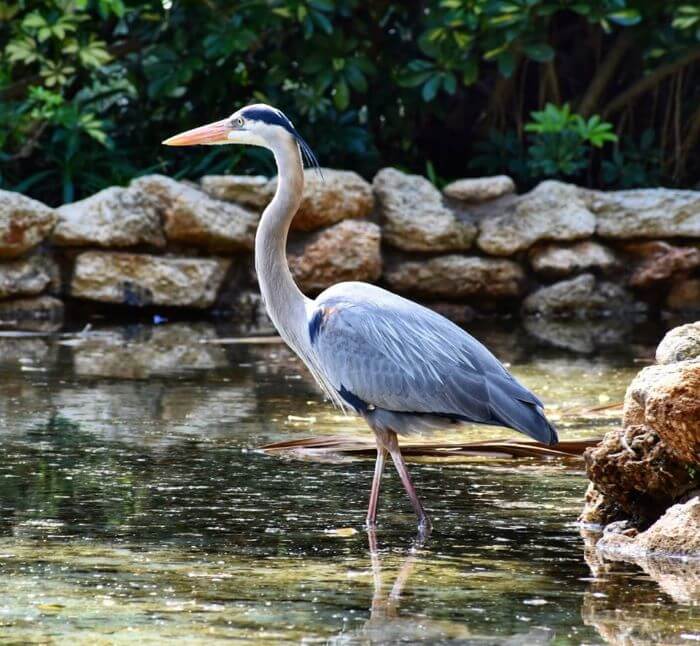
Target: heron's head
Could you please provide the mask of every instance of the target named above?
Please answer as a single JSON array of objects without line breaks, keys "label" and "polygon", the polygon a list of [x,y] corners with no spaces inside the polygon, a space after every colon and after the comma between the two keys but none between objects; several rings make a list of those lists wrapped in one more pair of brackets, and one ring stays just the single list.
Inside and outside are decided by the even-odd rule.
[{"label": "heron's head", "polygon": [[309,146],[283,112],[265,104],[254,104],[240,109],[227,118],[196,128],[181,133],[167,139],[161,143],[171,146],[245,144],[273,149],[284,141],[296,143],[311,166],[319,167],[316,158]]}]

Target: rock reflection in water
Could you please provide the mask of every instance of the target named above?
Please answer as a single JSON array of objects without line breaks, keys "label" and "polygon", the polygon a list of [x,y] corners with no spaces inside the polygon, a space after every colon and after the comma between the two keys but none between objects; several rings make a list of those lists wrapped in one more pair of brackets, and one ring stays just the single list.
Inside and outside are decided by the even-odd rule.
[{"label": "rock reflection in water", "polygon": [[103,331],[76,341],[74,345],[74,362],[76,375],[97,376],[127,379],[145,379],[151,376],[169,374],[191,370],[205,370],[224,367],[228,364],[224,347],[211,343],[218,337],[214,328],[211,324],[176,323],[160,326],[137,326],[110,331]]},{"label": "rock reflection in water", "polygon": [[[628,558],[604,556],[594,546],[601,532],[582,528],[581,533],[584,540],[584,555],[593,577],[584,595],[581,612],[584,623],[594,627],[606,643],[630,645],[653,644],[684,644],[700,640],[700,585],[700,562],[673,558]],[[666,598],[673,600],[677,605],[665,603]]]}]

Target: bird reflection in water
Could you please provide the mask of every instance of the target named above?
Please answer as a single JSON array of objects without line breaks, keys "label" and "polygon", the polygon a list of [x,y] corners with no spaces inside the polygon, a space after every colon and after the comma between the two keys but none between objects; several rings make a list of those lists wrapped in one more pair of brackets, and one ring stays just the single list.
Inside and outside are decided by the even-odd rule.
[{"label": "bird reflection in water", "polygon": [[499,644],[514,646],[536,646],[552,643],[556,632],[545,627],[535,627],[526,633],[507,636],[497,639],[474,632],[466,622],[432,619],[423,614],[400,614],[400,603],[409,580],[422,559],[422,554],[427,538],[419,531],[416,540],[401,564],[392,584],[386,582],[382,575],[382,559],[375,530],[367,530],[373,587],[369,618],[361,627],[353,631],[343,632],[330,640],[329,644],[371,644],[420,643]]}]

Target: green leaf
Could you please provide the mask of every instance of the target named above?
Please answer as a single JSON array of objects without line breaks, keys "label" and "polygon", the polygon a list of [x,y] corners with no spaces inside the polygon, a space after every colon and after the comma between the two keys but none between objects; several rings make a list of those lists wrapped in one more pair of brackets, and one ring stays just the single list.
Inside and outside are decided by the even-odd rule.
[{"label": "green leaf", "polygon": [[467,60],[464,65],[463,70],[463,83],[468,86],[471,85],[477,81],[479,76],[479,70],[478,61],[472,57]]},{"label": "green leaf", "polygon": [[624,10],[615,12],[607,15],[608,19],[617,24],[624,26],[630,26],[638,24],[641,20],[641,15],[636,9],[626,9]]},{"label": "green leaf", "polygon": [[528,58],[537,62],[543,63],[553,60],[555,52],[553,48],[546,43],[532,43],[524,46],[524,51]]},{"label": "green leaf", "polygon": [[436,97],[441,81],[441,76],[438,74],[433,74],[427,81],[423,86],[421,94],[424,101],[430,102]]},{"label": "green leaf", "polygon": [[337,109],[342,111],[346,110],[349,104],[350,96],[349,88],[344,79],[340,79],[335,85],[333,97],[333,102]]},{"label": "green leaf", "polygon": [[508,50],[501,53],[497,58],[497,62],[499,71],[504,77],[508,78],[512,75],[515,68],[515,58],[512,52]]}]

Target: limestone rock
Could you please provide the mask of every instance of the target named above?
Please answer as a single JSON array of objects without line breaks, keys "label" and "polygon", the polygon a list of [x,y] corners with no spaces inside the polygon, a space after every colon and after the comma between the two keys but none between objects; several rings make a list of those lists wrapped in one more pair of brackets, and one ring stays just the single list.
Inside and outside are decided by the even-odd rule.
[{"label": "limestone rock", "polygon": [[290,268],[302,291],[309,293],[317,293],[337,282],[348,281],[376,281],[382,273],[382,260],[380,250],[381,229],[374,223],[355,220],[346,220],[314,234],[301,244],[292,246],[289,255]]},{"label": "limestone rock", "polygon": [[528,248],[536,242],[542,240],[570,241],[590,237],[595,230],[595,217],[587,207],[582,191],[576,186],[552,180],[548,180],[541,183],[528,193],[518,197],[507,203],[495,202],[490,206],[480,221],[480,233],[477,241],[478,245],[483,251],[492,255],[507,256]]},{"label": "limestone rock", "polygon": [[604,192],[592,192],[591,207],[597,218],[597,235],[604,237],[628,239],[635,238],[700,237],[700,192],[687,190],[675,190],[659,188]]},{"label": "limestone rock", "polygon": [[700,278],[691,278],[687,279],[674,281],[672,285],[666,301],[667,306],[670,310],[679,311],[695,312],[700,311]]},{"label": "limestone rock", "polygon": [[613,283],[605,282],[597,282],[593,274],[583,274],[574,278],[558,282],[550,286],[543,287],[531,294],[524,300],[522,309],[525,314],[535,314],[547,317],[583,317],[609,313],[634,312],[640,305],[634,303],[630,294],[623,288]]},{"label": "limestone rock", "polygon": [[38,294],[44,291],[58,278],[58,268],[49,257],[38,254],[32,256],[0,263],[0,299],[16,296],[25,296]]},{"label": "limestone rock", "polygon": [[128,335],[122,330],[112,330],[102,331],[79,338],[73,348],[73,360],[76,374],[84,376],[95,376],[125,379],[146,379],[154,375],[166,375],[189,370],[209,370],[227,366],[226,351],[224,347],[206,342],[216,340],[216,332],[209,323],[174,323],[155,327],[150,326],[130,328]]},{"label": "limestone rock", "polygon": [[[626,421],[633,421],[640,418],[643,409],[644,423],[654,430],[662,439],[669,449],[679,460],[700,465],[700,359],[692,359],[675,363],[650,366],[640,371],[628,388],[625,416]],[[630,400],[636,402],[638,409]]]},{"label": "limestone rock", "polygon": [[530,255],[530,262],[534,272],[547,277],[564,277],[584,271],[598,270],[603,273],[609,273],[618,263],[615,255],[609,248],[592,241],[583,241],[572,245],[565,246],[550,244],[532,249]]},{"label": "limestone rock", "polygon": [[464,326],[472,321],[475,316],[475,312],[473,308],[468,305],[456,303],[444,302],[429,302],[426,306],[460,326]]},{"label": "limestone rock", "polygon": [[58,246],[78,246],[127,247],[142,244],[164,247],[165,243],[159,214],[152,200],[142,191],[132,188],[110,187],[82,200],[60,207],[57,211],[57,222],[52,235],[52,241]]},{"label": "limestone rock", "polygon": [[496,298],[518,297],[523,291],[525,278],[522,268],[511,260],[453,255],[446,255],[424,260],[410,260],[395,262],[385,272],[384,278],[390,287],[399,292],[419,295],[431,298],[454,300],[470,296],[486,296]]},{"label": "limestone rock", "polygon": [[656,352],[656,361],[660,364],[666,364],[700,357],[700,321],[691,323],[674,328],[668,332],[666,334],[658,346]]},{"label": "limestone rock", "polygon": [[0,258],[15,258],[36,246],[48,236],[56,220],[55,210],[38,201],[14,192],[0,190]]},{"label": "limestone rock", "polygon": [[634,287],[650,287],[661,281],[671,278],[674,274],[686,272],[700,266],[700,249],[693,247],[685,247],[673,246],[663,241],[644,242],[626,246],[624,250],[643,257],[643,259],[630,276],[629,284]]},{"label": "limestone rock", "polygon": [[168,241],[201,247],[214,251],[228,252],[242,250],[252,250],[259,215],[235,204],[213,199],[197,188],[161,175],[150,175],[135,179],[130,186],[150,196],[163,219],[165,232]]},{"label": "limestone rock", "polygon": [[39,297],[22,298],[0,301],[0,326],[31,331],[54,331],[62,327],[64,309],[63,302],[53,297],[44,295]]},{"label": "limestone rock", "polygon": [[464,214],[446,205],[440,192],[426,178],[416,175],[409,175],[392,168],[386,168],[379,171],[372,182],[378,202],[382,224],[382,236],[388,244],[406,251],[423,251],[432,252],[465,250],[469,248],[476,234],[476,227]]},{"label": "limestone rock", "polygon": [[83,252],[76,258],[74,274],[71,283],[71,295],[77,298],[136,306],[161,305],[206,308],[213,304],[230,263],[229,260],[173,257],[161,257],[144,254],[101,252]]},{"label": "limestone rock", "polygon": [[[291,229],[301,231],[312,231],[338,222],[345,219],[365,218],[374,208],[374,200],[371,185],[355,172],[322,168],[323,177],[314,169],[304,170],[304,188],[302,200],[299,209],[292,222]],[[271,196],[275,192],[277,181],[274,177],[266,188]]]},{"label": "limestone rock", "polygon": [[200,183],[203,190],[213,198],[236,203],[259,211],[269,202],[273,195],[267,177],[263,176],[229,175],[209,175],[201,178]]},{"label": "limestone rock", "polygon": [[684,494],[696,486],[694,477],[686,464],[676,458],[654,430],[644,425],[636,425],[620,429],[615,429],[607,433],[599,445],[587,450],[584,454],[587,474],[597,490],[607,498],[607,504],[617,507],[636,524],[644,525],[657,519],[669,505],[673,504]]},{"label": "limestone rock", "polygon": [[687,502],[671,506],[655,523],[645,531],[631,537],[623,534],[606,533],[596,545],[597,549],[606,552],[611,552],[630,557],[659,555],[689,557],[700,557],[700,496],[696,496]]},{"label": "limestone rock", "polygon": [[495,199],[515,192],[515,185],[513,181],[510,177],[503,175],[498,176],[460,179],[453,182],[444,187],[443,193],[448,197],[473,204],[487,202]]}]

